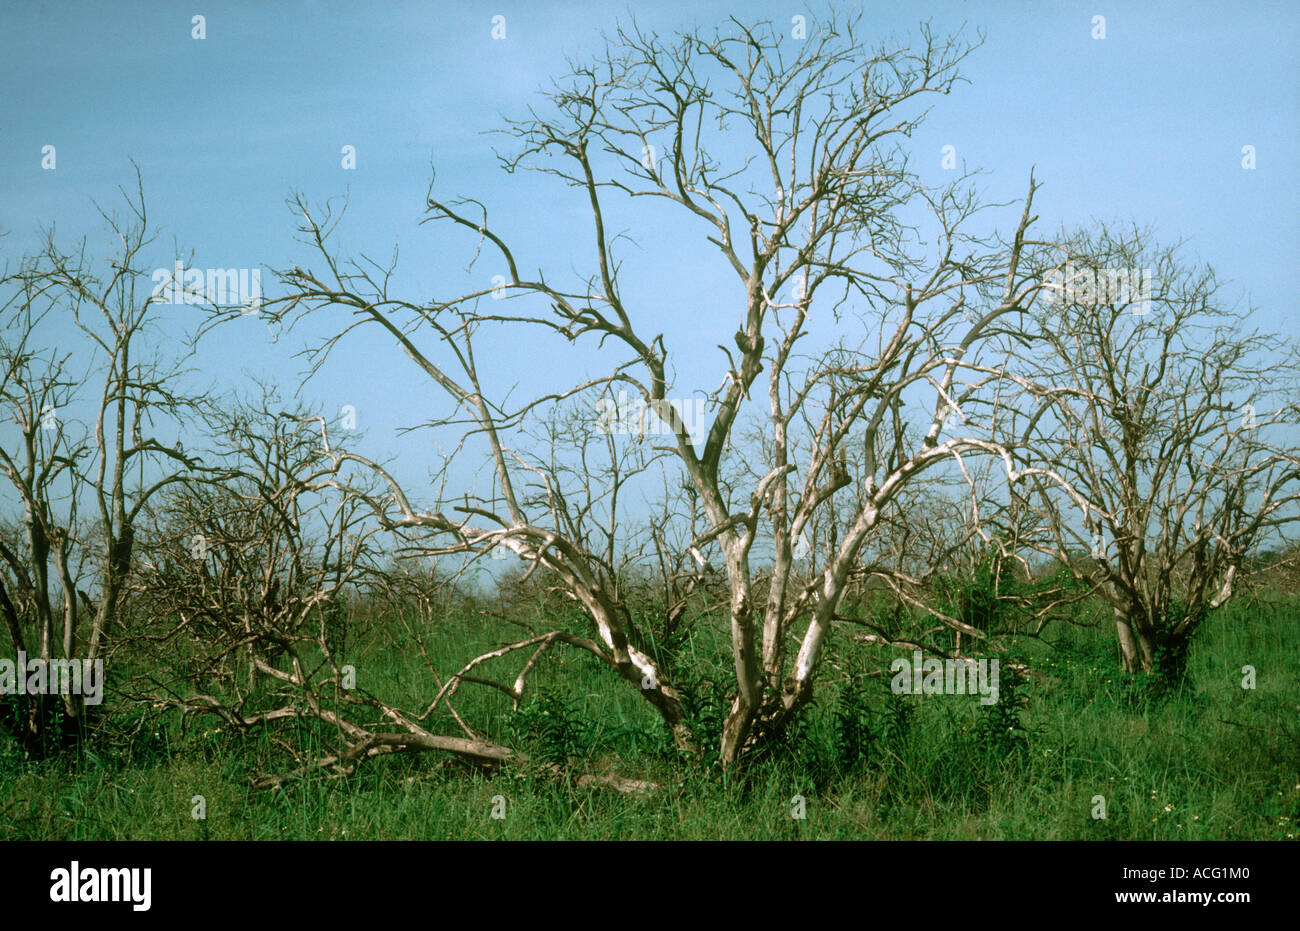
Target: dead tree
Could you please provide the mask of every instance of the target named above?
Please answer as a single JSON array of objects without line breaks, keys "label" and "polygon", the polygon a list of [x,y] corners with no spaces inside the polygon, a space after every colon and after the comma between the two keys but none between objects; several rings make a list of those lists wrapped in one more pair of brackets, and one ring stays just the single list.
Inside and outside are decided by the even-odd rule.
[{"label": "dead tree", "polygon": [[[107,269],[87,259],[84,242],[75,252],[64,252],[48,232],[41,250],[4,277],[0,321],[0,403],[16,428],[0,439],[0,473],[24,505],[22,551],[5,546],[0,554],[22,598],[0,597],[11,639],[48,662],[53,657],[96,662],[106,657],[106,641],[125,618],[125,599],[133,569],[135,529],[141,512],[153,497],[174,483],[185,481],[196,463],[183,453],[177,440],[184,415],[200,403],[180,392],[181,363],[164,357],[150,330],[159,313],[148,270],[139,264],[153,237],[148,227],[142,187],[123,194],[129,217],[103,214],[119,250]],[[80,696],[66,695],[62,701],[70,719],[81,714]],[[31,618],[21,617],[13,606],[20,601],[31,608]],[[34,628],[35,641],[26,641],[23,627]]]},{"label": "dead tree", "polygon": [[1063,475],[1083,501],[1063,499],[1055,485],[1032,481],[1016,504],[1035,513],[1038,531],[1024,543],[1058,561],[1113,608],[1120,656],[1125,670],[1178,674],[1190,638],[1210,610],[1228,602],[1259,547],[1278,543],[1280,532],[1300,515],[1300,450],[1285,444],[1286,428],[1298,422],[1295,352],[1274,336],[1247,330],[1247,315],[1227,308],[1212,270],[1181,261],[1174,249],[1157,248],[1147,232],[1103,230],[1067,238],[1035,260],[1049,288],[1036,309],[1041,337],[1025,361],[1039,381],[1054,384],[1053,403],[1011,424],[1028,462]]},{"label": "dead tree", "polygon": [[[392,268],[339,258],[329,237],[340,215],[296,199],[304,239],[316,256],[279,275],[285,292],[267,305],[283,320],[326,326],[330,335],[314,347],[317,367],[355,326],[379,327],[443,394],[452,412],[434,424],[462,457],[481,455],[492,465],[492,490],[473,494],[439,485],[426,507],[381,468],[351,453],[336,457],[381,476],[387,493],[370,501],[389,529],[426,534],[431,552],[473,554],[500,547],[559,581],[586,615],[589,632],[550,631],[508,647],[532,654],[561,643],[587,651],[612,668],[657,709],[683,749],[699,747],[676,688],[644,646],[644,635],[611,584],[609,540],[574,531],[590,491],[611,475],[558,467],[526,432],[560,403],[597,401],[624,389],[667,426],[661,435],[620,440],[651,443],[689,488],[703,521],[682,556],[716,565],[725,576],[734,671],[731,707],[715,752],[728,767],[787,724],[808,701],[847,587],[864,572],[862,556],[906,489],[945,469],[960,477],[973,457],[992,456],[1013,482],[1024,477],[994,433],[1007,373],[1007,342],[1024,334],[1024,310],[1041,285],[1022,265],[1035,185],[1010,217],[1012,236],[991,233],[965,178],[939,190],[926,187],[910,172],[901,144],[920,122],[919,102],[952,91],[970,46],[923,30],[914,48],[868,48],[853,16],[822,24],[802,43],[792,43],[770,24],[727,26],[666,39],[621,29],[598,61],[579,67],[552,93],[548,110],[505,127],[521,148],[504,166],[549,174],[591,214],[587,270],[570,279],[561,268],[529,272],[531,257],[497,231],[481,202],[428,195],[428,221],[466,233],[502,274],[433,301],[409,301],[390,291]],[[716,259],[733,292],[728,312],[700,316],[695,328],[718,346],[718,372],[689,381],[674,374],[654,295],[631,291],[610,219],[648,201],[667,207]],[[583,353],[584,367],[606,373],[511,404],[484,348],[488,333],[527,337],[537,353]],[[799,568],[792,553],[807,528],[848,499],[833,542]],[[631,533],[606,484],[596,491],[612,537]],[[705,398],[709,414],[696,439],[675,400]],[[741,430],[752,422],[762,443],[742,443]],[[539,255],[545,255],[546,229],[537,228]],[[924,236],[907,224],[924,213]],[[972,638],[982,633],[948,618]]]}]

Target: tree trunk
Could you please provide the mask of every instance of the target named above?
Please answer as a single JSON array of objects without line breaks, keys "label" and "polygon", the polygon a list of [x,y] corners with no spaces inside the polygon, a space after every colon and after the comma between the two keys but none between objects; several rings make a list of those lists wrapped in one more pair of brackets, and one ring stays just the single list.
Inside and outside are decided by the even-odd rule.
[{"label": "tree trunk", "polygon": [[1154,661],[1156,645],[1150,631],[1143,629],[1141,624],[1134,625],[1135,618],[1117,609],[1115,613],[1116,627],[1124,671],[1131,673],[1142,672],[1150,673],[1154,671]]},{"label": "tree trunk", "polygon": [[731,768],[737,763],[750,733],[757,710],[755,706],[748,703],[743,695],[737,695],[725,720],[721,739],[720,758],[724,768]]}]

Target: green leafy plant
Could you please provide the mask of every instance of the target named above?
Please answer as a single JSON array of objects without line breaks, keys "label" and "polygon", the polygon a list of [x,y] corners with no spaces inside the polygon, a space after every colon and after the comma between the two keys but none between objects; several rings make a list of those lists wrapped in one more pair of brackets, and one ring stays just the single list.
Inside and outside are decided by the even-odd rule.
[{"label": "green leafy plant", "polygon": [[880,726],[879,739],[882,746],[901,756],[904,747],[910,736],[916,712],[915,704],[911,696],[895,695],[891,691],[884,707],[883,718]]},{"label": "green leafy plant", "polygon": [[534,702],[523,707],[511,720],[511,728],[516,738],[536,761],[546,764],[567,765],[572,759],[586,756],[591,746],[591,728],[589,722],[568,703],[552,692],[541,692]]},{"label": "green leafy plant", "polygon": [[842,768],[850,770],[869,762],[872,757],[872,747],[877,738],[872,728],[866,690],[860,678],[852,677],[840,690],[833,712],[834,726],[834,747],[836,760]]},{"label": "green leafy plant", "polygon": [[1025,688],[1028,683],[1008,657],[1000,661],[998,701],[990,705],[981,705],[974,732],[976,745],[982,753],[985,765],[992,769],[1018,757],[1026,749],[1028,733],[1020,719],[1028,701]]}]

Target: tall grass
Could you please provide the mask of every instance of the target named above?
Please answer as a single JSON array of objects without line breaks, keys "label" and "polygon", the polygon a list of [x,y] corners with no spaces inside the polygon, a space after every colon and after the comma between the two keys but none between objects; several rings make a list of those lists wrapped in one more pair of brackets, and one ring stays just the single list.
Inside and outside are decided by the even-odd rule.
[{"label": "tall grass", "polygon": [[[512,714],[507,697],[486,689],[462,688],[457,709],[542,763],[565,763],[574,772],[609,772],[652,780],[662,787],[637,797],[589,786],[529,766],[487,773],[436,755],[413,755],[377,760],[346,779],[310,778],[273,790],[249,789],[251,775],[285,764],[280,748],[260,736],[235,735],[212,719],[188,724],[118,708],[119,724],[133,716],[129,738],[33,763],[0,737],[0,837],[7,839],[236,839],[499,838],[634,839],[787,838],[972,839],[1295,839],[1300,818],[1300,598],[1233,603],[1210,617],[1192,645],[1183,683],[1162,689],[1120,671],[1110,629],[1061,625],[1042,638],[1007,637],[999,704],[983,708],[973,696],[894,696],[881,669],[890,657],[844,641],[812,708],[783,743],[736,775],[679,758],[658,719],[622,681],[584,655],[559,653],[539,669],[520,713]],[[378,636],[352,649],[360,686],[418,704],[430,687],[424,663],[403,638]],[[679,651],[679,672],[697,728],[706,733],[720,726],[726,643],[701,627]],[[481,618],[427,641],[433,663],[447,669],[509,636],[508,625]],[[1255,667],[1256,688],[1242,689],[1243,666]],[[195,795],[206,801],[206,819],[191,818]],[[806,818],[795,818],[796,796],[803,796]],[[1094,817],[1103,796],[1106,818]]]}]

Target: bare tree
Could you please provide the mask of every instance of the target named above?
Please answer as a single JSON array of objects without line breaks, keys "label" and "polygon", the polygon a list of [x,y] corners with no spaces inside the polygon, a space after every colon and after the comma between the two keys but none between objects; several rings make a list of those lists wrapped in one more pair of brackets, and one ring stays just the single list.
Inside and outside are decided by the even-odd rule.
[{"label": "bare tree", "polygon": [[[628,535],[629,516],[610,501],[609,473],[583,472],[579,447],[563,468],[528,438],[527,425],[570,398],[587,403],[626,388],[667,427],[655,446],[689,490],[701,523],[674,563],[717,564],[726,577],[734,679],[730,710],[716,752],[730,766],[760,741],[781,731],[808,700],[847,587],[870,572],[910,581],[880,564],[865,565],[861,557],[909,486],[944,469],[961,476],[971,457],[992,456],[1017,481],[1008,449],[993,438],[1001,413],[1008,340],[1023,330],[1022,312],[1042,284],[1022,268],[1034,181],[1008,240],[981,227],[983,210],[963,178],[941,189],[926,188],[909,170],[902,144],[920,122],[919,100],[952,91],[969,45],[922,30],[915,48],[867,48],[853,15],[820,25],[804,42],[792,42],[771,25],[733,22],[717,33],[693,32],[669,40],[621,28],[600,60],[577,68],[550,96],[550,108],[506,127],[522,149],[502,164],[551,174],[591,212],[589,274],[562,281],[563,270],[527,274],[523,258],[490,223],[480,202],[428,196],[428,218],[468,232],[502,271],[500,281],[430,302],[405,300],[389,291],[393,266],[340,259],[329,237],[340,215],[295,201],[315,264],[282,272],[286,293],[271,303],[279,317],[293,321],[334,311],[348,315],[313,352],[316,368],[357,325],[379,326],[444,394],[455,411],[437,423],[466,457],[483,452],[492,466],[492,491],[471,494],[439,484],[431,506],[422,506],[382,469],[387,495],[371,500],[389,528],[435,537],[431,553],[482,553],[499,545],[559,580],[590,622],[592,637],[554,630],[512,645],[512,651],[565,642],[605,661],[655,706],[683,749],[697,748],[677,689],[653,658],[608,569],[615,535]],[[630,294],[610,219],[632,205],[664,203],[699,230],[733,290],[734,314],[717,326],[721,381],[676,382],[666,337],[655,329],[654,296]],[[606,373],[512,405],[481,362],[485,335],[506,329],[563,353],[575,346]],[[839,514],[834,535],[800,566],[795,551],[807,530],[833,509]],[[676,399],[707,397],[708,417],[697,443]],[[608,534],[599,540],[575,530],[595,499]],[[753,423],[761,444],[743,443],[742,425]],[[946,622],[975,639],[982,633],[950,617]]]},{"label": "bare tree", "polygon": [[[154,512],[144,546],[149,558],[139,574],[134,650],[152,659],[125,689],[132,698],[158,709],[216,716],[240,731],[263,730],[299,764],[291,771],[268,772],[254,781],[264,787],[310,772],[349,774],[364,760],[395,752],[439,750],[479,763],[527,762],[528,756],[481,738],[464,723],[453,702],[460,681],[477,681],[473,664],[454,679],[441,681],[425,650],[424,629],[411,618],[431,620],[428,608],[453,602],[447,577],[388,567],[374,541],[377,529],[358,477],[343,482],[337,475],[353,461],[331,444],[325,419],[296,408],[284,409],[272,390],[254,402],[232,402],[213,412],[211,458],[223,471],[207,481],[176,484]],[[363,669],[346,655],[347,603],[363,599],[381,610],[388,605],[394,629],[403,629],[422,654],[440,691],[423,709],[406,709],[366,681]],[[583,779],[637,792],[647,784],[608,776],[590,776]],[[325,749],[299,742],[304,720],[326,725],[313,731]],[[446,736],[431,729],[443,721],[462,726],[465,736]],[[533,647],[545,647],[553,637],[534,639]]]},{"label": "bare tree", "polygon": [[[131,575],[136,521],[151,498],[197,466],[178,446],[181,415],[197,404],[178,390],[182,370],[149,341],[157,310],[148,269],[139,266],[154,236],[149,232],[142,187],[124,193],[129,219],[104,214],[117,250],[109,268],[97,270],[83,243],[75,253],[62,252],[49,231],[40,252],[4,277],[3,327],[0,332],[0,402],[12,416],[18,433],[0,444],[0,470],[24,506],[22,553],[6,545],[0,553],[35,623],[39,656],[94,662],[104,657],[105,638],[124,616],[124,599]],[[23,623],[12,597],[0,591],[0,607],[16,647],[24,648]],[[66,695],[63,702],[70,717],[80,714],[80,696]],[[48,343],[72,347],[44,353],[34,347]]]},{"label": "bare tree", "polygon": [[[37,286],[31,281],[20,281],[0,334],[0,402],[16,428],[11,442],[0,443],[0,469],[24,510],[18,527],[0,543],[0,607],[14,649],[48,662],[56,656],[71,657],[80,610],[77,585],[80,574],[73,555],[79,542],[69,529],[77,526],[76,472],[89,454],[87,441],[66,418],[66,409],[80,386],[80,379],[70,372],[69,353],[41,353],[32,346],[46,311],[35,310]],[[23,740],[33,749],[40,747],[48,717],[43,710],[51,704],[42,696],[28,697]],[[24,628],[35,631],[35,642],[29,643]],[[65,699],[71,711],[73,698]]]},{"label": "bare tree", "polygon": [[1041,336],[1031,360],[1039,380],[1055,385],[1054,404],[1013,424],[1030,461],[1063,475],[1084,500],[1082,510],[1062,498],[1057,486],[1037,482],[1014,502],[1036,514],[1038,531],[1021,542],[1057,559],[1112,607],[1124,669],[1178,673],[1191,636],[1210,610],[1226,603],[1259,546],[1278,543],[1280,529],[1300,516],[1300,452],[1281,444],[1282,426],[1298,422],[1295,355],[1278,338],[1246,330],[1247,316],[1225,307],[1213,271],[1181,262],[1175,249],[1157,249],[1146,231],[1102,231],[1066,238],[1042,258],[1041,270],[1052,290],[1039,307]]},{"label": "bare tree", "polygon": [[269,388],[256,402],[226,402],[210,411],[210,448],[203,454],[217,469],[204,481],[179,482],[155,502],[142,543],[145,559],[135,582],[138,620],[132,645],[139,654],[157,659],[131,687],[133,695],[160,706],[215,713],[244,728],[324,711],[317,690],[325,687],[332,700],[342,682],[340,655],[345,620],[337,609],[364,578],[372,554],[367,529],[358,518],[359,500],[333,501],[312,484],[333,467],[321,454],[321,420],[302,412],[283,410]]}]

